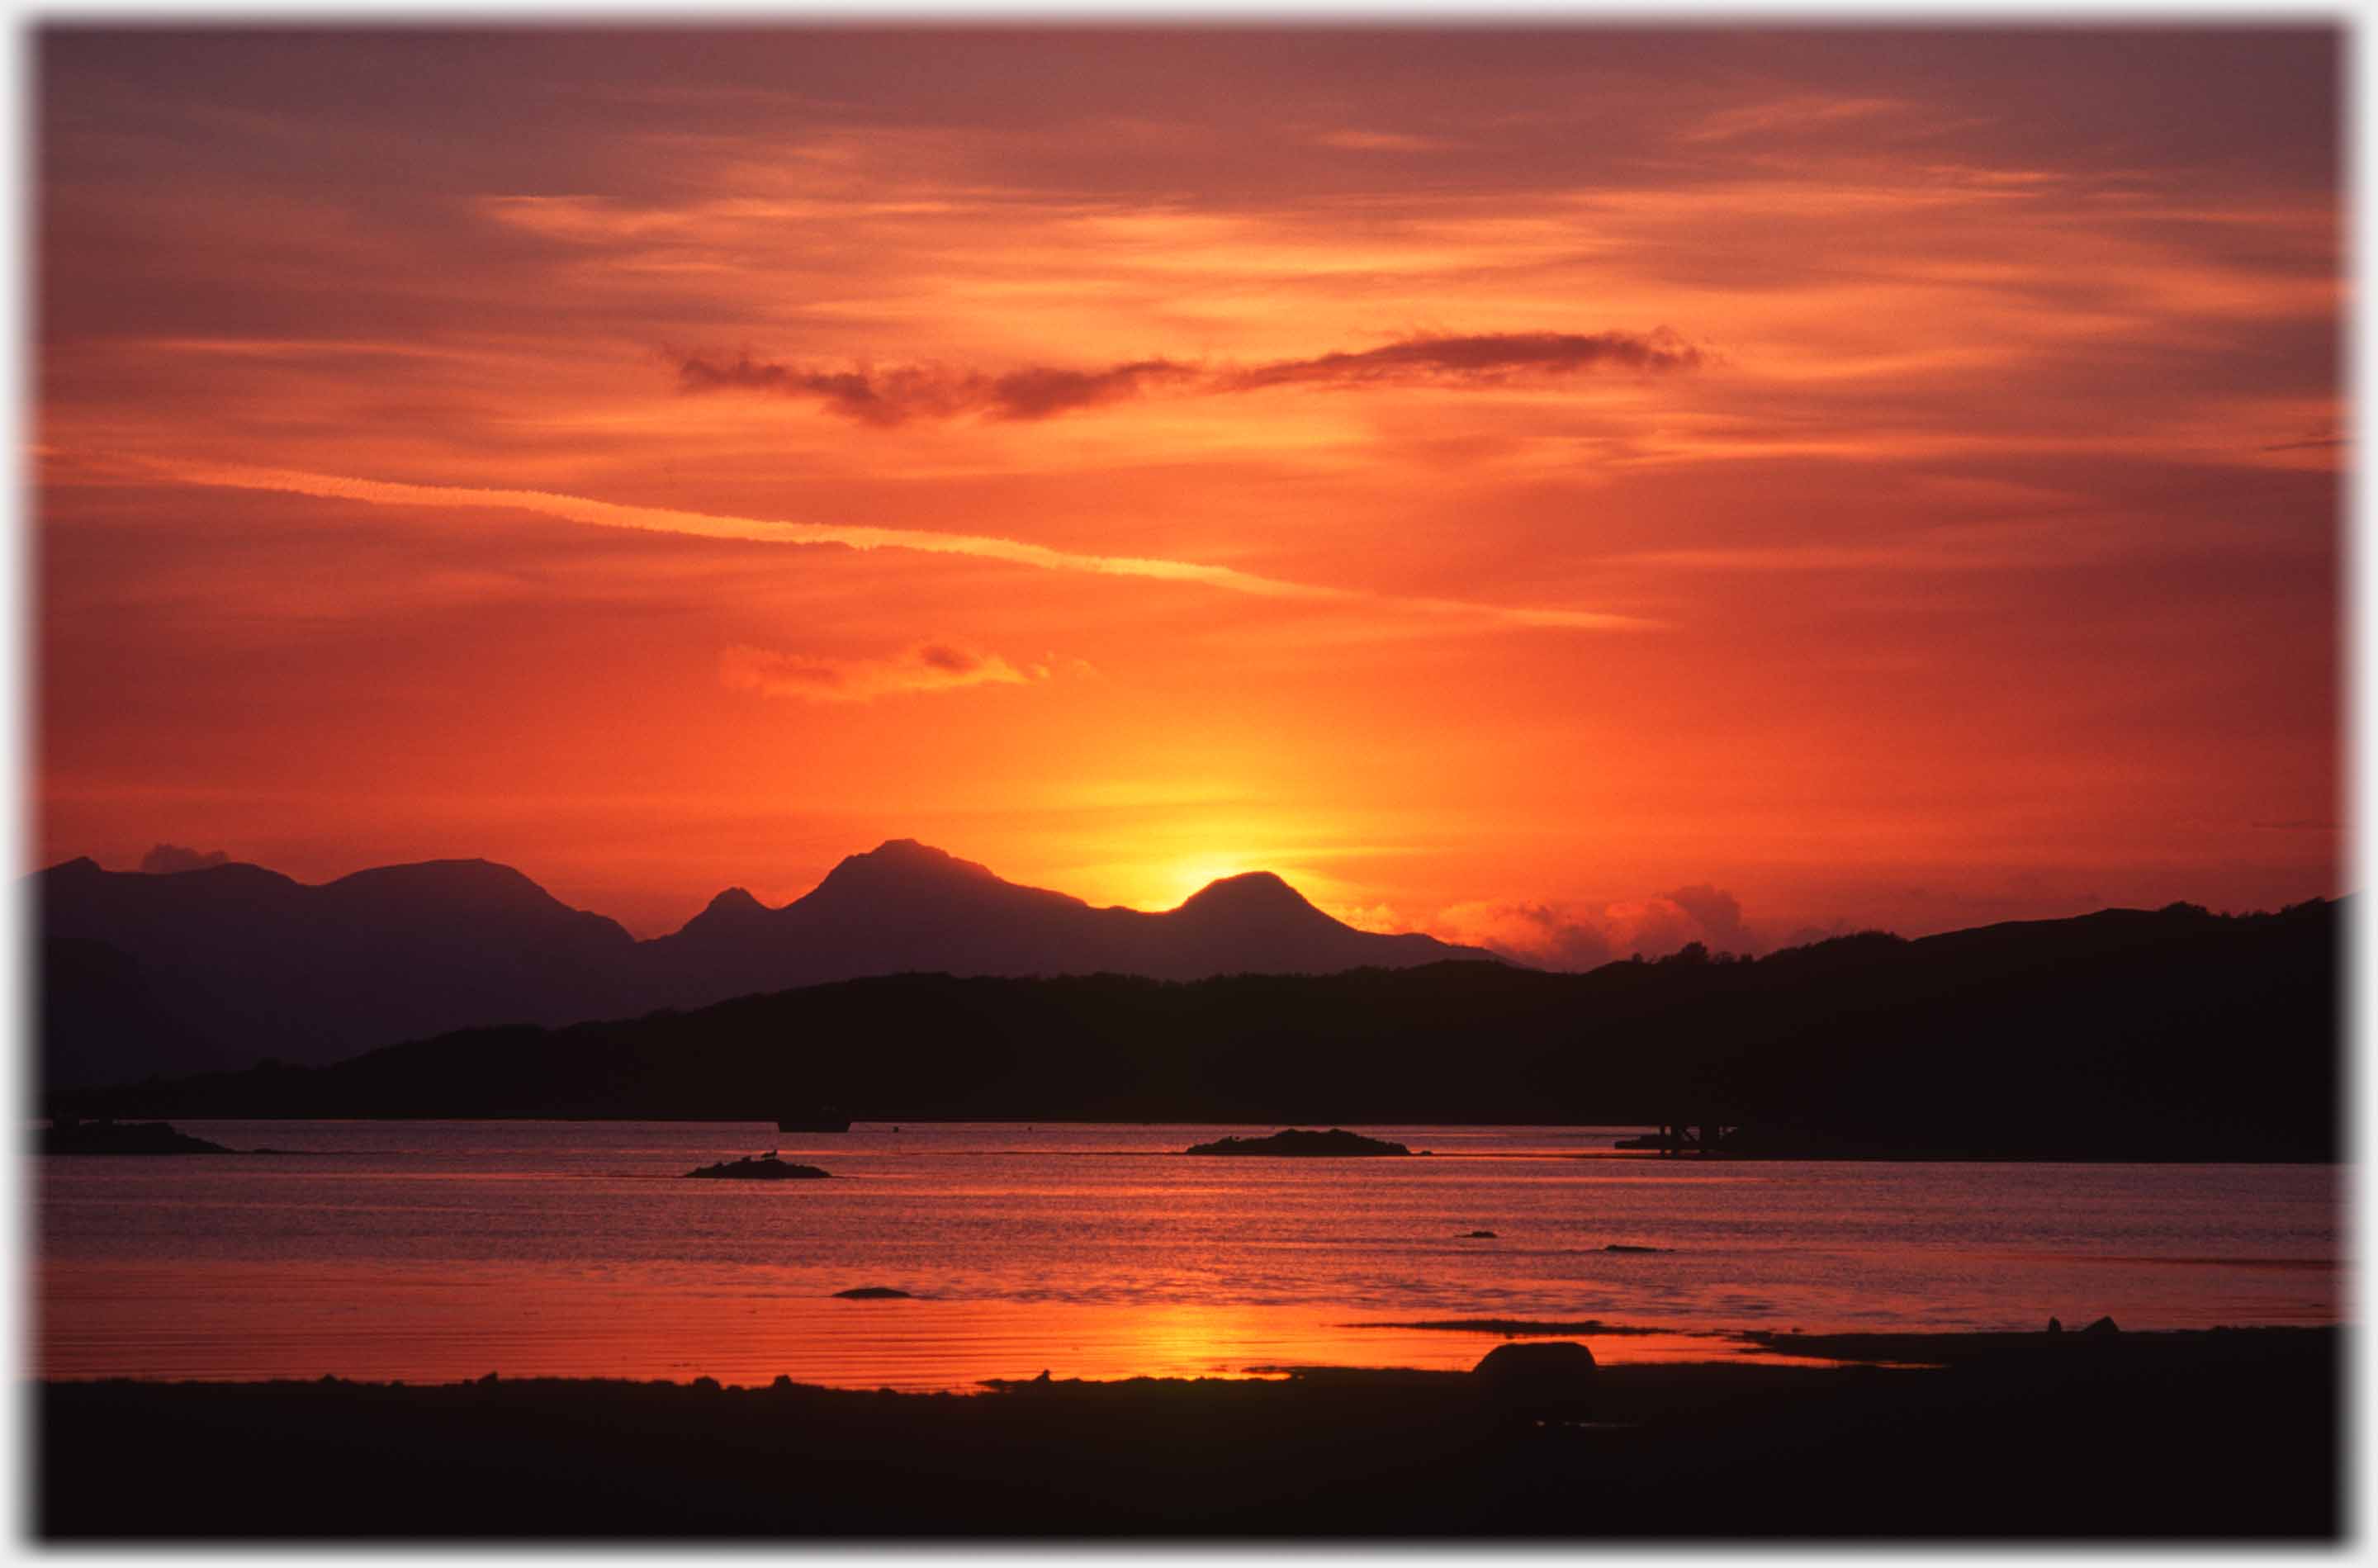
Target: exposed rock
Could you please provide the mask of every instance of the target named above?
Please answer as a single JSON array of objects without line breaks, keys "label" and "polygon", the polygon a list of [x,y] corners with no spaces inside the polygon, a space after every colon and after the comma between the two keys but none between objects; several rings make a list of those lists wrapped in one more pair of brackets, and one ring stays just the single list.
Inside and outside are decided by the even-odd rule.
[{"label": "exposed rock", "polygon": [[1602,1251],[1611,1253],[1656,1253],[1668,1251],[1672,1250],[1649,1246],[1622,1244],[1608,1244]]},{"label": "exposed rock", "polygon": [[2114,1320],[2109,1316],[2102,1316],[2079,1332],[2085,1335],[2108,1335],[2118,1334],[2120,1330]]},{"label": "exposed rock", "polygon": [[1496,1233],[1491,1230],[1481,1229],[1462,1234],[1455,1239],[1497,1239]]},{"label": "exposed rock", "polygon": [[772,1155],[763,1157],[745,1156],[736,1161],[718,1164],[687,1173],[689,1178],[751,1180],[773,1180],[827,1178],[830,1173],[819,1167],[786,1162]]},{"label": "exposed rock", "polygon": [[2060,1335],[2064,1332],[2060,1321],[2052,1315],[2048,1322],[2046,1332],[2050,1335]]},{"label": "exposed rock", "polygon": [[1412,1152],[1404,1144],[1372,1139],[1334,1128],[1325,1131],[1290,1129],[1264,1138],[1226,1137],[1216,1142],[1193,1146],[1184,1152],[1191,1155],[1243,1155],[1301,1157],[1324,1157],[1385,1155],[1411,1155]]},{"label": "exposed rock", "polygon": [[833,1294],[838,1299],[913,1299],[911,1293],[895,1288],[884,1287],[860,1287],[838,1291]]}]

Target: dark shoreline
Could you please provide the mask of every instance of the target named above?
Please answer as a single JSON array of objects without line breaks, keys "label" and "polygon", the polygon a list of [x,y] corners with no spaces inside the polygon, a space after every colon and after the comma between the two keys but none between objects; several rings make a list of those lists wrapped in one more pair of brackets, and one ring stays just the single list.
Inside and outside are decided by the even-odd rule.
[{"label": "dark shoreline", "polygon": [[805,1387],[498,1379],[461,1384],[42,1382],[29,1385],[37,1442],[36,1536],[81,1539],[780,1537],[1514,1537],[1638,1539],[2338,1538],[2342,1528],[2342,1328],[2269,1328],[2147,1334],[1856,1336],[1856,1355],[1926,1368],[1707,1363],[1603,1367],[1583,1398],[1452,1372],[1311,1369],[1285,1382],[1139,1379],[1104,1383],[1015,1382],[979,1394],[904,1394]]}]

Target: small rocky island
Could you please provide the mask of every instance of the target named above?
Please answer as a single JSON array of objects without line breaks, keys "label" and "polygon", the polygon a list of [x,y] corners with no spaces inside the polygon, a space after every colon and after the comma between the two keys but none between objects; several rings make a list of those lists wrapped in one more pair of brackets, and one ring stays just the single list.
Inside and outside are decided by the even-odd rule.
[{"label": "small rocky island", "polygon": [[726,1162],[700,1168],[688,1173],[690,1179],[766,1180],[827,1179],[830,1173],[819,1167],[782,1161],[773,1152],[763,1156],[745,1156],[733,1162]]},{"label": "small rocky island", "polygon": [[1335,1128],[1323,1131],[1291,1129],[1263,1138],[1226,1137],[1219,1141],[1192,1146],[1184,1152],[1190,1155],[1219,1155],[1311,1157],[1331,1157],[1383,1155],[1410,1156],[1413,1152],[1401,1143],[1372,1139]]},{"label": "small rocky island", "polygon": [[37,1151],[45,1155],[168,1155],[230,1154],[235,1152],[222,1145],[177,1131],[165,1122],[118,1122],[105,1119],[87,1120],[73,1117],[58,1117],[41,1134]]}]

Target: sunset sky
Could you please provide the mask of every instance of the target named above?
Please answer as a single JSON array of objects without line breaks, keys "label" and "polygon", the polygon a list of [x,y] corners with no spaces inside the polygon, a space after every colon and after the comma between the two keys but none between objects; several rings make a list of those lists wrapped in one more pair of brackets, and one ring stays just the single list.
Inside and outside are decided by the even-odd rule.
[{"label": "sunset sky", "polygon": [[2180,899],[2240,910],[2345,892],[2338,805],[2343,277],[2335,32],[1061,31],[44,33],[34,54],[36,852],[131,868],[159,842],[260,863],[312,882],[393,860],[485,856],[652,936],[734,884],[778,904],[879,840],[907,836],[1090,901],[1168,908],[1216,875],[1271,868],[1339,916],[1579,965],[1694,940],[1749,950],[1857,926],[1917,932]]}]

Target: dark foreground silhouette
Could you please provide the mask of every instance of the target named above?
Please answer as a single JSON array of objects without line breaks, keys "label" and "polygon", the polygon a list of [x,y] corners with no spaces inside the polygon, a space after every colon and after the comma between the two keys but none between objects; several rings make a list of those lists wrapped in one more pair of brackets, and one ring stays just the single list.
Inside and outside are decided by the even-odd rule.
[{"label": "dark foreground silhouette", "polygon": [[1235,1135],[1191,1146],[1183,1152],[1195,1155],[1240,1155],[1290,1157],[1410,1156],[1413,1152],[1405,1144],[1371,1138],[1333,1127],[1325,1132],[1291,1128],[1266,1137],[1243,1138]]},{"label": "dark foreground silhouette", "polygon": [[36,1397],[38,1533],[50,1538],[1245,1536],[1496,1536],[1642,1538],[2336,1538],[2341,1527],[2338,1331],[2259,1330],[2181,1335],[1995,1335],[1932,1370],[1732,1365],[1565,1366],[1527,1375],[1310,1371],[1288,1382],[1020,1382],[975,1396],[624,1382],[495,1380],[459,1385],[46,1383]]}]

